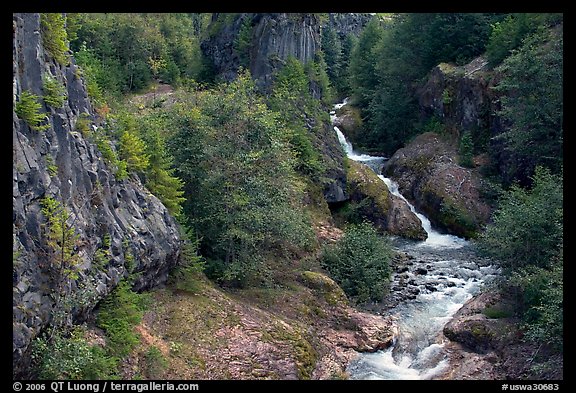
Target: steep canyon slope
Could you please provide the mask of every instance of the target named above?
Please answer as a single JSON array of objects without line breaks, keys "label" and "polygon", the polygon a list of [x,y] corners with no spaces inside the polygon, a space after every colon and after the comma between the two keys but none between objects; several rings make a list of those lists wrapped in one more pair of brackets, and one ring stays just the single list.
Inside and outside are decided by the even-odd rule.
[{"label": "steep canyon slope", "polygon": [[[66,323],[73,319],[81,319],[129,273],[140,273],[135,282],[135,289],[149,288],[165,280],[169,269],[177,264],[180,250],[180,236],[176,223],[159,200],[147,191],[135,176],[119,181],[96,147],[81,131],[81,123],[93,130],[94,115],[80,71],[72,59],[69,65],[62,65],[50,56],[43,44],[39,14],[13,14],[13,103],[20,102],[25,91],[43,97],[43,78],[49,76],[64,86],[67,98],[61,108],[53,108],[39,98],[48,128],[44,131],[35,131],[13,111],[13,344],[14,376],[22,376],[26,369],[31,341],[46,327]],[[50,244],[50,226],[41,204],[53,199],[69,216],[65,224],[78,238],[56,239],[57,245]],[[69,248],[70,252],[65,261],[58,257],[58,250]],[[62,274],[65,264],[74,272]],[[105,132],[101,127],[93,132]]]}]

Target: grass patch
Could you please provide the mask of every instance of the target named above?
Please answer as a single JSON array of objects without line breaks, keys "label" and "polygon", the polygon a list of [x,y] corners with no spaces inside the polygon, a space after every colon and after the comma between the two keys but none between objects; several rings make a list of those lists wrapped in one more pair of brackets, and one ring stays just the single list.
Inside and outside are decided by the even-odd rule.
[{"label": "grass patch", "polygon": [[496,319],[507,318],[513,316],[513,313],[509,310],[496,305],[494,306],[489,306],[485,308],[482,312],[486,317],[492,319]]},{"label": "grass patch", "polygon": [[161,379],[168,365],[168,362],[159,349],[155,346],[151,346],[146,353],[144,357],[145,367],[145,374],[147,378],[152,379]]}]

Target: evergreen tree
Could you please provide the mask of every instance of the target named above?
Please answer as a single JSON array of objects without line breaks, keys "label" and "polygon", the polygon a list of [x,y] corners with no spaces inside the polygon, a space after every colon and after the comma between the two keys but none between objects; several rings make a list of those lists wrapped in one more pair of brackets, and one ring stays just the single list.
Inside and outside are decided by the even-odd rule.
[{"label": "evergreen tree", "polygon": [[555,173],[559,173],[563,160],[563,38],[561,32],[552,34],[549,30],[542,29],[526,38],[521,47],[505,60],[498,70],[503,76],[496,89],[501,93],[501,116],[509,125],[508,129],[497,138],[504,141],[504,153],[513,159],[508,173],[504,175],[506,182],[517,179],[526,185],[536,166],[541,165],[552,169]]},{"label": "evergreen tree", "polygon": [[149,157],[146,153],[146,145],[138,135],[135,130],[127,129],[119,136],[119,156],[126,163],[128,171],[137,172],[143,172],[149,167]]},{"label": "evergreen tree", "polygon": [[354,95],[358,101],[358,105],[362,108],[367,108],[373,96],[378,85],[379,80],[374,59],[375,58],[374,49],[382,38],[383,32],[379,22],[377,18],[372,18],[364,28],[352,53],[350,64],[351,83]]},{"label": "evergreen tree", "polygon": [[286,131],[282,128],[277,115],[266,107],[257,93],[249,75],[242,75],[230,85],[222,85],[215,90],[195,93],[180,123],[184,126],[175,134],[171,144],[179,173],[186,182],[188,204],[187,211],[196,233],[202,238],[201,251],[207,258],[206,271],[209,276],[223,283],[233,285],[245,285],[256,284],[264,277],[266,256],[271,253],[282,255],[293,247],[305,247],[311,239],[310,227],[306,217],[301,214],[295,184],[292,154],[283,140]]},{"label": "evergreen tree", "polygon": [[322,29],[321,45],[326,65],[326,73],[334,85],[340,76],[341,56],[341,45],[336,32],[329,24]]},{"label": "evergreen tree", "polygon": [[352,56],[353,52],[358,40],[356,36],[352,34],[347,34],[344,39],[341,46],[341,51],[340,62],[338,66],[339,73],[338,78],[335,84],[337,91],[345,95],[345,96],[350,95],[352,90],[351,85],[350,63]]}]

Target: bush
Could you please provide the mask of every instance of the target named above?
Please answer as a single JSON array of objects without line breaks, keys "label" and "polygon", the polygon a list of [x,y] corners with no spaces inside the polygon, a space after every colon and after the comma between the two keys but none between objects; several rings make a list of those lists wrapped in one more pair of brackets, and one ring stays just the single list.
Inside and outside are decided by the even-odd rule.
[{"label": "bush", "polygon": [[70,60],[68,55],[67,34],[65,27],[66,23],[66,18],[63,14],[57,13],[42,13],[40,16],[42,36],[43,45],[45,49],[56,61],[62,65],[68,65]]},{"label": "bush", "polygon": [[506,281],[506,290],[517,294],[520,307],[525,323],[526,338],[534,342],[552,344],[562,350],[563,340],[563,195],[562,176],[552,175],[549,170],[537,166],[533,181],[533,188],[527,191],[515,185],[502,199],[499,210],[495,212],[493,222],[480,237],[480,250],[492,257],[497,258],[505,269]]},{"label": "bush", "polygon": [[111,294],[102,301],[97,317],[97,325],[105,330],[107,338],[107,347],[110,354],[116,357],[121,358],[129,354],[132,349],[139,343],[139,336],[134,332],[133,328],[141,321],[145,304],[145,299],[144,295],[133,292],[130,287],[127,281],[123,280],[118,285]]},{"label": "bush", "polygon": [[106,163],[111,166],[113,170],[117,180],[123,180],[128,176],[127,170],[127,166],[125,161],[119,159],[115,151],[112,147],[110,140],[104,135],[100,133],[94,133],[94,140]]},{"label": "bush", "polygon": [[181,229],[181,237],[183,240],[180,259],[180,265],[174,271],[171,276],[171,279],[178,290],[180,290],[191,293],[197,293],[201,287],[200,283],[202,278],[202,272],[205,267],[205,261],[203,257],[199,255],[199,251],[198,251],[200,239],[196,238],[192,230],[190,229],[185,231]]},{"label": "bush", "polygon": [[42,106],[38,101],[39,97],[27,91],[23,91],[20,96],[20,100],[15,105],[15,111],[18,117],[25,121],[32,130],[39,131],[46,131],[50,126],[50,124],[46,124],[42,125],[43,122],[49,120],[46,114],[40,112]]},{"label": "bush", "polygon": [[561,176],[553,175],[546,168],[538,167],[533,178],[533,186],[531,190],[525,190],[515,185],[502,198],[499,209],[493,214],[493,224],[487,227],[480,237],[479,248],[484,253],[499,260],[504,268],[512,270],[527,266],[549,267],[552,260],[557,255],[558,245],[562,243],[563,235],[563,181]]},{"label": "bush", "polygon": [[349,297],[358,302],[375,301],[381,301],[387,291],[391,271],[389,265],[393,253],[387,239],[378,234],[371,224],[365,222],[357,225],[352,225],[347,228],[344,235],[338,243],[325,249],[322,256],[322,265],[342,288]]},{"label": "bush", "polygon": [[125,130],[121,135],[119,139],[119,155],[122,160],[126,162],[128,171],[133,172],[143,172],[148,168],[149,162],[149,156],[145,153],[146,145],[144,141],[140,138],[134,130]]},{"label": "bush", "polygon": [[61,379],[81,380],[88,379],[117,379],[117,360],[105,354],[105,350],[98,346],[91,346],[84,337],[84,332],[81,328],[77,327],[68,335],[56,330],[50,339],[45,335],[37,337],[32,344],[32,357],[36,375],[40,379],[54,380]]},{"label": "bush", "polygon": [[486,56],[491,66],[496,66],[502,62],[513,50],[519,47],[525,37],[536,30],[538,26],[547,25],[553,25],[562,20],[562,14],[530,13],[517,13],[509,15],[503,20],[492,25],[492,30],[486,48]]},{"label": "bush", "polygon": [[473,152],[474,146],[472,136],[470,132],[464,132],[461,138],[459,151],[460,157],[460,165],[470,168],[474,167],[473,156]]},{"label": "bush", "polygon": [[520,289],[521,300],[525,309],[523,313],[525,324],[526,338],[534,342],[551,344],[562,350],[563,346],[563,265],[561,257],[552,269],[545,269],[532,267],[520,270],[512,275],[510,284]]},{"label": "bush", "polygon": [[44,100],[46,103],[54,108],[61,108],[67,98],[66,90],[64,85],[54,78],[46,74],[43,79]]},{"label": "bush", "polygon": [[148,349],[145,355],[145,370],[146,376],[150,379],[161,379],[164,372],[168,365],[168,362],[157,347],[153,346]]}]

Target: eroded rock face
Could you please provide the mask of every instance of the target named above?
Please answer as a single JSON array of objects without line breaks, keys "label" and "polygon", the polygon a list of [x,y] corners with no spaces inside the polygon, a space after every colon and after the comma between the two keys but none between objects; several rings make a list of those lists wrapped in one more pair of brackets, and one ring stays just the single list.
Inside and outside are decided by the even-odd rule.
[{"label": "eroded rock face", "polygon": [[[450,365],[440,379],[563,379],[563,362],[559,355],[551,353],[544,343],[535,343],[523,339],[523,333],[520,326],[522,322],[515,314],[517,306],[513,299],[503,296],[496,292],[487,291],[475,296],[467,302],[462,307],[445,326],[443,330],[444,334],[451,342],[446,343],[445,348],[449,356]],[[543,373],[532,367],[534,358],[539,352],[540,357],[558,365],[557,369],[548,370]]]},{"label": "eroded rock face", "polygon": [[[81,115],[88,120],[90,129],[94,123],[94,116],[84,83],[74,62],[67,66],[60,65],[47,55],[42,45],[39,14],[13,14],[13,104],[18,101],[23,91],[28,91],[42,98],[42,76],[49,74],[65,86],[68,98],[62,108],[55,109],[48,106],[40,99],[47,114],[50,127],[45,131],[34,131],[13,111],[13,342],[14,376],[26,377],[30,343],[42,329],[56,322],[54,316],[57,310],[63,310],[55,304],[55,286],[62,285],[66,298],[72,305],[65,319],[84,319],[98,302],[112,290],[120,280],[131,272],[139,273],[135,283],[136,290],[154,286],[166,280],[169,269],[175,265],[179,257],[180,239],[177,225],[161,202],[147,191],[136,177],[120,181],[114,175],[94,145],[79,132],[76,126]],[[68,224],[78,236],[73,253],[80,258],[77,279],[70,277],[59,283],[55,281],[54,270],[57,265],[46,242],[46,218],[41,211],[41,201],[48,196],[58,201],[70,215]],[[104,257],[96,258],[98,252]]]},{"label": "eroded rock face", "polygon": [[378,228],[390,234],[418,240],[423,240],[428,236],[422,227],[421,222],[416,215],[412,213],[405,201],[398,197],[390,193],[385,183],[367,166],[348,159],[349,168],[347,173],[348,177],[351,202],[355,203],[360,214],[368,219]]},{"label": "eroded rock face", "polygon": [[428,132],[418,136],[407,146],[395,152],[393,156],[385,163],[382,171],[384,175],[393,179],[398,183],[401,193],[413,203],[416,208],[428,217],[434,226],[453,234],[465,237],[473,237],[478,230],[490,219],[492,209],[481,195],[481,190],[486,187],[485,182],[476,171],[458,165],[456,149],[435,133]]},{"label": "eroded rock face", "polygon": [[495,93],[491,88],[493,84],[493,76],[487,69],[487,60],[483,57],[478,57],[468,64],[459,67],[444,63],[434,67],[430,73],[426,82],[416,93],[421,110],[428,115],[434,115],[442,119],[449,127],[460,130],[469,130],[473,132],[482,128],[492,128],[497,133],[501,124],[495,114],[496,106]]},{"label": "eroded rock face", "polygon": [[[306,13],[241,13],[237,14],[214,14],[211,28],[212,34],[207,40],[203,41],[201,46],[204,53],[213,63],[216,73],[226,81],[230,81],[236,78],[241,65],[249,69],[258,86],[266,92],[271,86],[273,73],[284,65],[286,59],[292,56],[304,63],[313,60],[317,51],[321,49],[321,38],[322,21],[318,14]],[[342,40],[348,34],[359,35],[362,29],[371,18],[371,14],[353,13],[330,13],[324,23],[334,28]],[[244,22],[250,25],[250,43],[249,48],[241,48],[249,54],[241,54],[237,44],[237,40]],[[246,56],[243,61],[240,56]]]},{"label": "eroded rock face", "polygon": [[369,22],[373,15],[366,13],[328,13],[328,25],[332,27],[338,34],[341,40],[347,35],[350,34],[357,36],[359,36],[365,25]]},{"label": "eroded rock face", "polygon": [[230,81],[236,78],[241,64],[240,54],[235,44],[244,20],[248,20],[251,27],[250,34],[251,40],[247,65],[258,86],[266,90],[271,86],[273,72],[283,65],[286,59],[292,56],[304,63],[313,60],[316,51],[320,49],[320,24],[317,16],[313,14],[293,14],[283,13],[255,14],[247,13],[227,17],[223,14],[215,14],[211,23],[219,23],[219,30],[201,45],[203,51],[214,64],[216,72],[225,80]]}]

